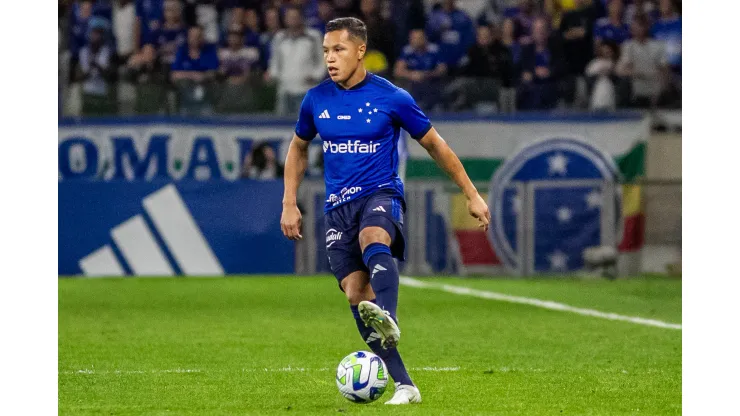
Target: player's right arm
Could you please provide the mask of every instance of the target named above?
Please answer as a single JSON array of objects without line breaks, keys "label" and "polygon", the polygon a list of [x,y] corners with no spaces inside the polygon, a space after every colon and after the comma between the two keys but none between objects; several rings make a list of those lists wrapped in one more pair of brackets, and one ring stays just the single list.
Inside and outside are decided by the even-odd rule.
[{"label": "player's right arm", "polygon": [[300,233],[302,218],[301,213],[297,205],[297,192],[308,165],[308,150],[310,142],[300,138],[294,134],[287,153],[284,169],[284,195],[282,203],[281,229],[285,236],[292,240],[299,240],[303,238]]},{"label": "player's right arm", "polygon": [[285,236],[293,241],[303,239],[300,233],[302,217],[297,204],[297,193],[308,165],[308,149],[311,141],[318,134],[314,122],[312,105],[311,90],[305,95],[300,108],[299,115],[294,134],[287,153],[284,168],[284,195],[282,203],[281,229]]}]

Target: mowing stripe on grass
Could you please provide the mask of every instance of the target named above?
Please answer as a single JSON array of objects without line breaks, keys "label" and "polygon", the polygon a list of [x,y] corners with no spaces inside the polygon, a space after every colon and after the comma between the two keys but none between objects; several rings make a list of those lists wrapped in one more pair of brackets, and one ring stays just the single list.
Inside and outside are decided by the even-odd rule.
[{"label": "mowing stripe on grass", "polygon": [[509,295],[495,292],[480,290],[459,286],[424,282],[420,280],[408,277],[400,277],[400,283],[407,286],[419,288],[440,290],[445,292],[513,303],[525,304],[547,309],[575,313],[581,315],[594,317],[611,320],[629,322],[642,325],[671,329],[681,330],[683,325],[639,317],[627,316],[590,309],[576,307],[552,301]]}]

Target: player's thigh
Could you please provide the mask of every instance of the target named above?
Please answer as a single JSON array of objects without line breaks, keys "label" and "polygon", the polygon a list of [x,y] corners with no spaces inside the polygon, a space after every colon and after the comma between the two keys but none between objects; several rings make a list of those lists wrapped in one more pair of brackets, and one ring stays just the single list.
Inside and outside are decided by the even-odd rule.
[{"label": "player's thigh", "polygon": [[367,269],[362,260],[362,253],[358,242],[359,224],[354,220],[354,216],[351,207],[340,207],[325,214],[326,246],[327,255],[331,271],[335,276],[339,284],[341,289],[343,289],[343,281],[349,276],[359,271],[367,272]]},{"label": "player's thigh", "polygon": [[372,222],[378,225],[367,225],[360,231],[359,238],[360,245],[362,252],[369,244],[376,243],[380,243],[391,247],[392,237],[388,230],[390,227],[394,227],[390,221],[382,221],[386,224],[382,226],[378,224],[381,219],[376,217]]},{"label": "player's thigh", "polygon": [[399,258],[403,258],[403,254],[405,247],[405,239],[403,235],[403,226],[404,208],[402,200],[398,197],[392,194],[386,193],[378,193],[370,198],[367,202],[364,207],[360,224],[360,229],[359,238],[360,246],[363,251],[367,245],[374,243],[381,243],[390,246],[393,256]]}]

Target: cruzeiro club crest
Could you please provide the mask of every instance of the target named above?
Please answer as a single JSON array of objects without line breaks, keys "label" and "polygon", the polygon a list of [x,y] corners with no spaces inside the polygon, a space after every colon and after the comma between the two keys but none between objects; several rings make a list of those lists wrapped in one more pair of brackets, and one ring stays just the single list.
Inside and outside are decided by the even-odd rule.
[{"label": "cruzeiro club crest", "polygon": [[491,180],[489,192],[489,204],[492,214],[492,222],[487,235],[497,255],[510,270],[523,274],[566,272],[583,268],[583,252],[590,247],[616,246],[621,228],[621,193],[618,185],[619,171],[609,155],[583,140],[571,138],[551,138],[526,145],[498,169]]}]

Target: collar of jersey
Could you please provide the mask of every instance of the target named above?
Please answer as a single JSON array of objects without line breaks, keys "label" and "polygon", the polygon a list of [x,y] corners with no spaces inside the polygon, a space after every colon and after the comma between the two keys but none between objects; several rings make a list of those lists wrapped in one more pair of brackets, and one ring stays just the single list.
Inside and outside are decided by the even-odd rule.
[{"label": "collar of jersey", "polygon": [[337,83],[336,82],[334,83],[337,89],[341,91],[351,91],[356,90],[367,84],[373,75],[371,72],[367,71],[365,78],[357,84],[353,86],[350,88],[346,89],[342,87]]}]

